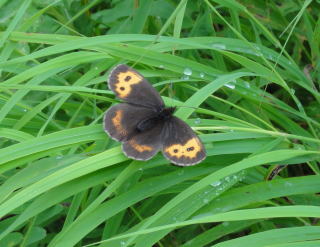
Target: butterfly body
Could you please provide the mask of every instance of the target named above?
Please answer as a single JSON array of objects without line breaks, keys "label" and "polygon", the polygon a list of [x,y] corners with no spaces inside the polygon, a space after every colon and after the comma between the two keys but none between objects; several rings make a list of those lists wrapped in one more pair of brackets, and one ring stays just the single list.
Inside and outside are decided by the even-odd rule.
[{"label": "butterfly body", "polygon": [[150,117],[139,122],[137,126],[137,131],[140,132],[146,131],[151,129],[155,126],[160,122],[165,122],[171,119],[176,108],[174,107],[167,107],[169,108],[164,108],[162,109],[153,116],[150,116]]},{"label": "butterfly body", "polygon": [[164,103],[159,94],[143,76],[136,71],[126,65],[117,65],[111,72],[109,78],[109,88],[116,93],[117,97],[123,100],[124,102],[111,107],[106,113],[104,119],[104,129],[112,139],[122,142],[122,151],[129,157],[138,160],[147,160],[151,158],[161,149],[166,158],[176,165],[186,166],[198,163],[206,157],[205,150],[203,145],[200,140],[188,125],[180,119],[174,116],[175,107],[165,107]]}]

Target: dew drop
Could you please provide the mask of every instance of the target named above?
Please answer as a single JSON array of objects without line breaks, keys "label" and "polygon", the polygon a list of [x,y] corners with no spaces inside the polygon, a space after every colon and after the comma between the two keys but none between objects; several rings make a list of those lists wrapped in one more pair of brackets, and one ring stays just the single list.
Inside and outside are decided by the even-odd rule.
[{"label": "dew drop", "polygon": [[59,160],[63,158],[64,157],[60,155],[55,158],[58,160]]},{"label": "dew drop", "polygon": [[182,170],[178,172],[179,177],[180,176],[184,174],[184,170],[180,169]]},{"label": "dew drop", "polygon": [[205,74],[202,72],[199,74],[200,78],[204,78]]},{"label": "dew drop", "polygon": [[127,245],[126,244],[126,242],[124,241],[120,241],[120,245],[123,246]]},{"label": "dew drop", "polygon": [[98,70],[98,67],[94,67],[95,70]]},{"label": "dew drop", "polygon": [[22,48],[20,49],[22,53],[26,54],[29,53],[29,49],[28,51],[27,46],[22,46],[24,47],[20,47]]},{"label": "dew drop", "polygon": [[27,109],[23,109],[23,112],[27,112]]},{"label": "dew drop", "polygon": [[189,80],[189,76],[185,75],[184,75],[180,78],[183,80]]},{"label": "dew drop", "polygon": [[208,204],[209,202],[209,200],[208,199],[204,199],[203,202],[204,204]]},{"label": "dew drop", "polygon": [[215,187],[220,185],[221,183],[221,181],[217,180],[219,181],[216,181],[212,183],[211,182],[211,186]]},{"label": "dew drop", "polygon": [[185,68],[183,72],[184,75],[191,76],[192,74],[192,70],[189,68]]},{"label": "dew drop", "polygon": [[201,119],[200,118],[196,118],[194,122],[196,124],[200,124],[201,123]]},{"label": "dew drop", "polygon": [[221,191],[225,189],[224,188],[223,186],[219,186],[218,188],[217,186],[217,191]]},{"label": "dew drop", "polygon": [[285,186],[290,187],[293,185],[293,184],[289,182],[285,182]]},{"label": "dew drop", "polygon": [[244,84],[246,88],[250,88],[250,83],[246,81],[244,81]]},{"label": "dew drop", "polygon": [[290,89],[290,92],[293,94],[295,94],[295,89]]},{"label": "dew drop", "polygon": [[164,65],[159,65],[160,70],[161,69],[164,69]]},{"label": "dew drop", "polygon": [[227,83],[223,85],[231,89],[235,89],[235,85],[230,83]]},{"label": "dew drop", "polygon": [[214,48],[216,49],[225,50],[226,48],[227,47],[223,44],[219,43],[215,43],[211,45],[213,49]]}]

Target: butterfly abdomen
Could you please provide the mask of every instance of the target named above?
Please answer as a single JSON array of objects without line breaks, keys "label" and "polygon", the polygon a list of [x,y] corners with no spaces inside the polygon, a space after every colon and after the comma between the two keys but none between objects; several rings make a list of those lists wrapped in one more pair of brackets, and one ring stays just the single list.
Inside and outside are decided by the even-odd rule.
[{"label": "butterfly abdomen", "polygon": [[152,117],[150,118],[149,118],[142,120],[137,124],[136,128],[137,132],[144,132],[149,130],[156,126],[159,121],[157,117]]}]

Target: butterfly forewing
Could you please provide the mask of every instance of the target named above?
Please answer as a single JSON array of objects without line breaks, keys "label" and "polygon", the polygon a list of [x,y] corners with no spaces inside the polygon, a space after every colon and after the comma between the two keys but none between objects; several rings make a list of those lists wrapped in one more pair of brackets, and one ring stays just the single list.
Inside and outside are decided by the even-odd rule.
[{"label": "butterfly forewing", "polygon": [[126,65],[122,64],[115,67],[111,72],[109,78],[108,84],[110,89],[115,93],[117,97],[125,101],[133,104],[142,105],[158,110],[164,107],[163,101],[159,94],[143,76],[139,73],[133,69]]},{"label": "butterfly forewing", "polygon": [[206,157],[206,153],[203,145],[201,141],[191,128],[185,122],[178,118],[173,116],[165,125],[163,133],[163,149],[162,151],[165,157],[173,163],[177,165],[184,166],[189,166],[194,165],[202,161]]}]

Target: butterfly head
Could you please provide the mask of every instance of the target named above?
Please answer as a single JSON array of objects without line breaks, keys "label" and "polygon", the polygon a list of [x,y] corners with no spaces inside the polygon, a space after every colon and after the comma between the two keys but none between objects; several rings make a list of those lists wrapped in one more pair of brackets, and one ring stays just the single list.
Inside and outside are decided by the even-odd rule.
[{"label": "butterfly head", "polygon": [[175,111],[176,109],[176,107],[166,107],[168,108],[163,108],[160,112],[159,114],[160,118],[161,118],[165,120],[170,119]]}]

